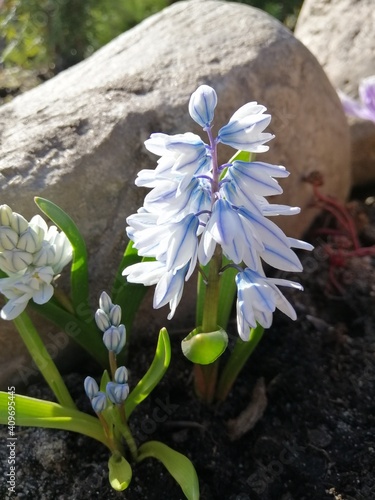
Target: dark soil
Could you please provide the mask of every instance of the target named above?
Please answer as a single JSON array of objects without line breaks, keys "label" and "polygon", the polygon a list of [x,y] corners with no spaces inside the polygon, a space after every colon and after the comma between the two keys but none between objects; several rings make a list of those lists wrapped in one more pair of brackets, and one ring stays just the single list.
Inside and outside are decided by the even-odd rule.
[{"label": "dark soil", "polygon": [[[337,289],[329,275],[329,263],[321,244],[324,237],[311,234],[309,239],[317,245],[312,254],[304,256],[305,272],[299,277],[306,290],[288,295],[299,315],[295,323],[279,314],[243,371],[228,400],[222,406],[208,408],[197,402],[192,391],[191,366],[180,353],[179,342],[184,335],[172,335],[173,350],[172,361],[166,377],[150,397],[134,412],[131,423],[138,443],[149,439],[162,441],[185,454],[193,461],[199,477],[202,500],[373,500],[375,496],[375,277],[373,257],[353,258],[333,268],[335,278],[341,289]],[[10,498],[47,500],[78,499],[178,500],[183,498],[181,490],[161,464],[152,458],[134,467],[132,483],[127,491],[120,493],[111,490],[107,475],[108,452],[101,444],[80,435],[59,431],[20,428],[18,432],[17,459],[17,495]],[[234,442],[228,438],[227,422],[240,414],[251,401],[254,386],[262,377],[265,381],[268,402],[263,416],[250,431]],[[134,339],[131,347],[130,382],[135,384],[151,362],[157,335],[147,343]],[[87,371],[67,377],[67,383],[82,410],[88,410],[88,400],[82,393],[82,382]],[[370,218],[362,234],[364,244],[373,245],[374,207],[369,205],[363,209]],[[28,394],[38,397],[49,397],[40,384],[28,388]],[[157,422],[152,416],[156,407],[166,414],[164,422]],[[3,474],[0,478],[0,491],[7,492]],[[5,446],[0,449],[0,463],[5,463]],[[230,332],[232,341],[236,335],[234,322]]]}]

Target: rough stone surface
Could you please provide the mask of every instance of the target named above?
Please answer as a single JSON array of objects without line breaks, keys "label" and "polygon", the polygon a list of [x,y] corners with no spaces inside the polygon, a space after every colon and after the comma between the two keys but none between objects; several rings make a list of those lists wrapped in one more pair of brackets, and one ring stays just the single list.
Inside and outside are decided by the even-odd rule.
[{"label": "rough stone surface", "polygon": [[[290,236],[301,236],[316,214],[308,207],[311,202],[311,186],[303,182],[303,177],[316,169],[325,174],[325,191],[344,200],[350,187],[348,128],[339,100],[315,57],[281,24],[263,12],[242,4],[208,0],[179,2],[117,38],[86,60],[0,108],[0,158],[1,200],[28,217],[34,214],[33,196],[38,195],[54,201],[73,217],[88,242],[94,300],[102,289],[108,289],[125,244],[125,218],[142,204],[142,191],[134,186],[135,173],[142,168],[152,168],[157,160],[143,148],[143,141],[153,132],[179,133],[191,130],[201,133],[189,116],[187,106],[190,94],[202,83],[212,85],[218,93],[219,102],[215,118],[217,128],[225,123],[237,108],[248,101],[255,100],[267,106],[273,117],[270,129],[276,136],[262,160],[286,165],[292,174],[284,185],[282,201],[303,207],[302,215],[279,221]],[[166,323],[166,310],[159,314],[146,312],[138,319],[137,330],[154,331]],[[2,339],[9,341],[9,325],[2,322]],[[0,347],[1,356],[8,357],[8,349]],[[190,301],[185,297],[185,319]]]},{"label": "rough stone surface", "polygon": [[[305,0],[295,30],[295,34],[317,58],[325,70],[333,86],[354,98],[358,98],[358,85],[361,79],[375,74],[375,39],[374,35],[375,17],[375,5],[373,0]],[[353,184],[358,185],[363,185],[370,182],[375,182],[375,124],[368,121],[357,119],[349,119],[352,145],[352,166]]]}]

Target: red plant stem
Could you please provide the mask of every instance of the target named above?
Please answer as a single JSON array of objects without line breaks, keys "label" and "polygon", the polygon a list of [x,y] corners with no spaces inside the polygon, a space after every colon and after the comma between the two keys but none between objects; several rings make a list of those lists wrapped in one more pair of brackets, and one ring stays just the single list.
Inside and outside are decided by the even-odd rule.
[{"label": "red plant stem", "polygon": [[324,195],[319,191],[317,186],[313,186],[315,196],[319,200],[325,205],[325,209],[333,214],[337,219],[349,233],[352,239],[355,250],[361,247],[358,240],[357,234],[352,217],[348,211],[345,206],[338,204],[335,200]]}]

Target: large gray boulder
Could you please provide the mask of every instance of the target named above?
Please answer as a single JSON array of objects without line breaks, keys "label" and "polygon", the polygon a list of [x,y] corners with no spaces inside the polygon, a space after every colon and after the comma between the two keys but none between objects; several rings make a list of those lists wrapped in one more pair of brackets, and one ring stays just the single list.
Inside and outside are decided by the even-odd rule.
[{"label": "large gray boulder", "polygon": [[[303,177],[316,170],[324,173],[325,192],[344,200],[350,187],[349,139],[346,121],[336,94],[314,56],[281,24],[263,12],[242,4],[210,0],[178,2],[116,39],[84,61],[0,108],[1,147],[0,154],[1,201],[29,218],[36,212],[32,197],[38,195],[54,201],[71,215],[85,236],[89,249],[93,300],[103,288],[108,291],[125,244],[125,219],[141,205],[143,194],[133,183],[139,169],[155,167],[156,159],[146,152],[142,142],[153,132],[180,133],[188,131],[201,132],[188,115],[188,97],[203,82],[216,88],[219,99],[215,120],[217,127],[222,126],[239,106],[253,99],[267,106],[273,117],[270,128],[277,138],[270,143],[270,152],[261,156],[262,160],[285,165],[292,172],[284,187],[283,202],[303,207],[301,215],[279,221],[290,236],[300,236],[307,229],[316,213],[310,206],[312,199],[311,186],[303,181]],[[164,310],[158,314],[148,311],[138,318],[135,329],[153,332],[166,323]],[[185,326],[192,326],[186,314],[191,313],[188,290],[181,309],[185,309],[172,326],[185,321]],[[9,346],[14,342],[8,323],[2,322],[0,341]],[[0,345],[0,363],[9,357],[8,350]]]},{"label": "large gray boulder", "polygon": [[[375,5],[374,0],[337,0],[333,1],[319,0],[305,0],[296,25],[295,36],[305,44],[317,58],[326,72],[331,82],[336,89],[344,92],[353,98],[358,98],[358,84],[364,78],[375,74],[375,39],[374,35],[375,17]],[[365,120],[349,118],[352,145],[353,179],[353,185],[363,185],[370,182],[375,182],[375,124]]]}]

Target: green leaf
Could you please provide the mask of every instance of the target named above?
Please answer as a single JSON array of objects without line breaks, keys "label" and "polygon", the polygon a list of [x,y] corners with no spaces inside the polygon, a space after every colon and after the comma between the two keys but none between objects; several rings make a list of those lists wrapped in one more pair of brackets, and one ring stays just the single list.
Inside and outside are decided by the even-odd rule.
[{"label": "green leaf", "polygon": [[260,341],[264,333],[264,328],[258,324],[256,328],[252,328],[250,332],[250,336],[247,342],[238,339],[232,352],[225,365],[218,383],[216,393],[216,397],[218,401],[224,401],[229,393],[233,385],[248,359],[255,349]]},{"label": "green leaf", "polygon": [[109,476],[109,481],[113,489],[117,491],[122,491],[126,489],[129,485],[132,478],[132,470],[130,465],[125,458],[117,453],[114,453],[110,458],[108,462]]},{"label": "green leaf", "polygon": [[42,212],[46,215],[65,233],[71,244],[73,249],[73,259],[71,269],[71,297],[74,309],[79,318],[87,321],[87,311],[89,300],[88,269],[86,245],[83,238],[73,220],[60,208],[55,204],[43,198],[35,197],[34,200]]},{"label": "green leaf", "polygon": [[61,375],[38,333],[33,323],[25,311],[12,320],[29,353],[40,372],[55,395],[57,400],[62,406],[76,409],[75,405]]},{"label": "green leaf", "polygon": [[152,363],[149,369],[142,379],[138,383],[136,387],[132,390],[125,402],[125,409],[127,420],[135,408],[135,407],[143,401],[151,392],[163,377],[169,365],[171,356],[171,351],[170,340],[166,329],[162,328],[160,331],[155,355]]},{"label": "green leaf", "polygon": [[[57,302],[53,296],[50,301],[41,305],[37,304],[32,301],[29,304],[32,308],[62,329],[67,334],[77,343],[83,348],[103,367],[108,365],[108,353],[102,341],[101,335],[95,323],[87,320],[85,321],[81,320],[62,307]],[[91,310],[86,310],[91,316]]]},{"label": "green leaf", "polygon": [[235,161],[241,161],[250,162],[254,160],[255,154],[250,152],[244,151],[239,150],[229,161],[229,163],[233,163]]},{"label": "green leaf", "polygon": [[138,461],[141,461],[147,458],[155,458],[162,462],[163,464],[180,486],[183,492],[188,500],[199,500],[199,484],[197,474],[191,461],[185,456],[162,443],[157,441],[150,441],[141,445],[139,449]]},{"label": "green leaf", "polygon": [[126,278],[122,273],[125,268],[136,263],[154,259],[143,258],[139,256],[137,250],[133,247],[133,243],[131,240],[127,246],[115,277],[111,295],[113,303],[120,305],[122,312],[122,321],[126,328],[128,335],[131,330],[134,318],[143,299],[149,288],[141,284],[129,283]]},{"label": "green leaf", "polygon": [[107,370],[104,370],[103,374],[101,378],[100,385],[100,391],[105,392],[106,392],[106,387],[107,383],[111,381],[111,379]]},{"label": "green leaf", "polygon": [[[56,403],[16,394],[15,397],[15,412],[16,426],[25,426],[51,428],[75,432],[88,436],[99,441],[111,449],[99,420],[96,418],[80,411],[64,407]],[[8,405],[9,397],[8,393],[0,391],[0,424],[8,424]]]},{"label": "green leaf", "polygon": [[207,365],[212,363],[219,358],[226,348],[228,343],[228,336],[224,329],[218,327],[218,330],[211,332],[206,332],[202,333],[202,327],[198,327],[192,331],[189,335],[182,340],[181,345],[183,353],[187,359],[196,364]]}]

